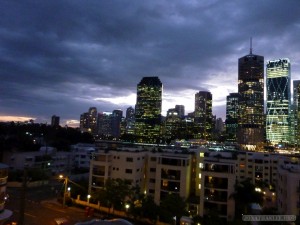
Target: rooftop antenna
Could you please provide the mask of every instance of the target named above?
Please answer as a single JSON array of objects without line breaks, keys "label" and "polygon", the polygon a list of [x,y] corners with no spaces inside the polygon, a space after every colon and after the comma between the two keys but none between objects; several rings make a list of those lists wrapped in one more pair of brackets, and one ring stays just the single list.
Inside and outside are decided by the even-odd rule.
[{"label": "rooftop antenna", "polygon": [[252,54],[252,37],[250,37],[250,54]]}]

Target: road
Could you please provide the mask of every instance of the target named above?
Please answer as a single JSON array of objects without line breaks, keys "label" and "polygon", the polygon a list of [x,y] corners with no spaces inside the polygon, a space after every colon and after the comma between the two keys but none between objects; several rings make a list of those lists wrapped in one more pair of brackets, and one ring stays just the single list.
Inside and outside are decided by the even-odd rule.
[{"label": "road", "polygon": [[[37,188],[27,188],[25,200],[24,220],[23,225],[54,225],[54,219],[63,217],[68,219],[71,225],[76,223],[76,222],[88,220],[85,215],[84,209],[80,209],[75,207],[69,207],[63,208],[61,204],[57,203],[55,189],[51,188],[52,186],[47,185]],[[9,224],[13,221],[19,222],[20,217],[21,205],[21,188],[7,188],[7,192],[9,195],[9,200],[6,204],[5,208],[13,211],[13,217],[5,224]]]}]

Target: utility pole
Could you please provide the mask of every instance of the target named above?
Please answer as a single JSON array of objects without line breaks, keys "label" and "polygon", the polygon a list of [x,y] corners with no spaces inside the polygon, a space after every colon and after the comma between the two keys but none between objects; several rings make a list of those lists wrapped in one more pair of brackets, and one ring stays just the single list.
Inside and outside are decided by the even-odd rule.
[{"label": "utility pole", "polygon": [[27,180],[27,176],[28,176],[27,172],[27,168],[24,168],[23,175],[23,179],[21,192],[20,197],[20,207],[19,220],[18,224],[20,225],[24,225],[24,221],[25,205],[26,196]]},{"label": "utility pole", "polygon": [[64,185],[63,201],[63,208],[65,208],[66,202],[66,197],[67,189],[68,181],[68,177],[66,176],[67,177],[63,177],[61,174],[59,177],[64,179],[64,183],[65,187]]}]

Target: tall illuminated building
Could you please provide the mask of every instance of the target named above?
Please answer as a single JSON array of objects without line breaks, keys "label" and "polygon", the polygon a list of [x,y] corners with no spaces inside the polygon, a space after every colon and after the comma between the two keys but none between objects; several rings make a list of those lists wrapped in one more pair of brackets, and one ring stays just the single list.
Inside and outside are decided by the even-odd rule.
[{"label": "tall illuminated building", "polygon": [[293,139],[291,140],[291,144],[293,144],[298,148],[300,145],[300,104],[299,106],[300,98],[300,80],[294,80],[293,83],[293,102],[291,108],[291,131],[291,136]]},{"label": "tall illuminated building", "polygon": [[111,121],[112,131],[112,136],[115,138],[119,138],[121,135],[121,124],[123,116],[123,111],[118,109],[119,110],[113,110],[112,115]]},{"label": "tall illuminated building", "polygon": [[240,94],[239,107],[238,124],[237,143],[244,149],[255,150],[257,145],[265,141],[265,132],[264,109],[264,57],[262,56],[252,54],[252,43],[250,49],[250,54],[243,57],[239,58],[238,63],[238,93]]},{"label": "tall illuminated building", "polygon": [[89,110],[89,132],[95,135],[98,133],[97,126],[97,108],[95,107],[90,107]]},{"label": "tall illuminated building", "polygon": [[300,147],[300,103],[299,105],[300,99],[300,80],[294,80],[293,83],[293,112],[291,113],[293,116],[291,122],[292,122],[291,126],[292,130],[292,134],[291,135],[294,139],[294,143],[298,149],[299,145]]},{"label": "tall illuminated building", "polygon": [[102,113],[98,113],[97,123],[98,129],[98,133],[101,138],[105,139],[111,137],[112,137],[112,114],[114,113],[108,112],[100,112]]},{"label": "tall illuminated building", "polygon": [[271,144],[276,145],[281,143],[286,144],[290,142],[290,116],[291,97],[290,93],[291,89],[290,72],[290,63],[289,59],[283,58],[285,59],[272,60],[267,62],[266,69],[266,76],[267,98],[267,104],[266,127],[266,135],[267,139]]},{"label": "tall illuminated building", "polygon": [[151,143],[156,143],[160,136],[161,119],[162,97],[162,93],[163,87],[161,82],[158,77],[144,77],[137,86],[137,98],[135,112],[135,135],[138,142]]},{"label": "tall illuminated building", "polygon": [[80,131],[83,132],[88,132],[94,135],[95,135],[98,133],[97,124],[97,108],[95,107],[90,107],[88,112],[86,112],[80,115]]},{"label": "tall illuminated building", "polygon": [[236,139],[238,126],[239,98],[239,93],[230,93],[226,98],[226,117],[225,124],[227,137],[226,140],[233,143],[237,141],[237,137]]},{"label": "tall illuminated building", "polygon": [[125,131],[126,134],[134,134],[135,120],[135,112],[133,107],[128,107],[126,111],[126,116],[125,120],[126,124]]},{"label": "tall illuminated building", "polygon": [[212,123],[213,125],[212,118],[213,118],[212,113],[212,95],[210,92],[206,91],[199,91],[199,92],[195,94],[195,105],[194,118],[194,122],[196,126],[196,130],[195,138],[198,138],[206,140],[211,140],[212,132]]},{"label": "tall illuminated building", "polygon": [[168,140],[170,140],[178,138],[178,132],[181,120],[179,116],[179,114],[175,107],[167,111],[167,113],[164,124],[164,137]]}]

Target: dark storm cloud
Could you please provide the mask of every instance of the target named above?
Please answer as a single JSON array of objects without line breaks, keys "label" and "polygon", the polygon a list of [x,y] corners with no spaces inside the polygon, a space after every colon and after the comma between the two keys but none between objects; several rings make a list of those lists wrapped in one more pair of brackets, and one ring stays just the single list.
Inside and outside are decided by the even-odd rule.
[{"label": "dark storm cloud", "polygon": [[75,1],[8,1],[1,1],[0,10],[1,15],[0,24],[0,115],[23,115],[47,119],[53,114],[59,115],[64,119],[78,119],[81,113],[87,111],[90,106],[96,106],[99,111],[110,111],[117,108],[124,109],[129,106],[133,106],[134,102],[118,104],[111,99],[115,97],[122,98],[135,93],[137,83],[145,76],[159,76],[164,85],[166,99],[172,104],[184,93],[189,93],[191,102],[186,107],[192,110],[193,106],[194,93],[201,90],[212,90],[216,104],[215,113],[224,116],[225,106],[221,107],[227,93],[237,91],[237,62],[238,58],[249,53],[249,38],[253,36],[253,53],[265,56],[266,60],[287,57],[291,59],[293,71],[292,78],[300,79],[299,68],[300,5],[297,0],[283,1],[207,1],[165,1],[161,0],[147,1]]}]

